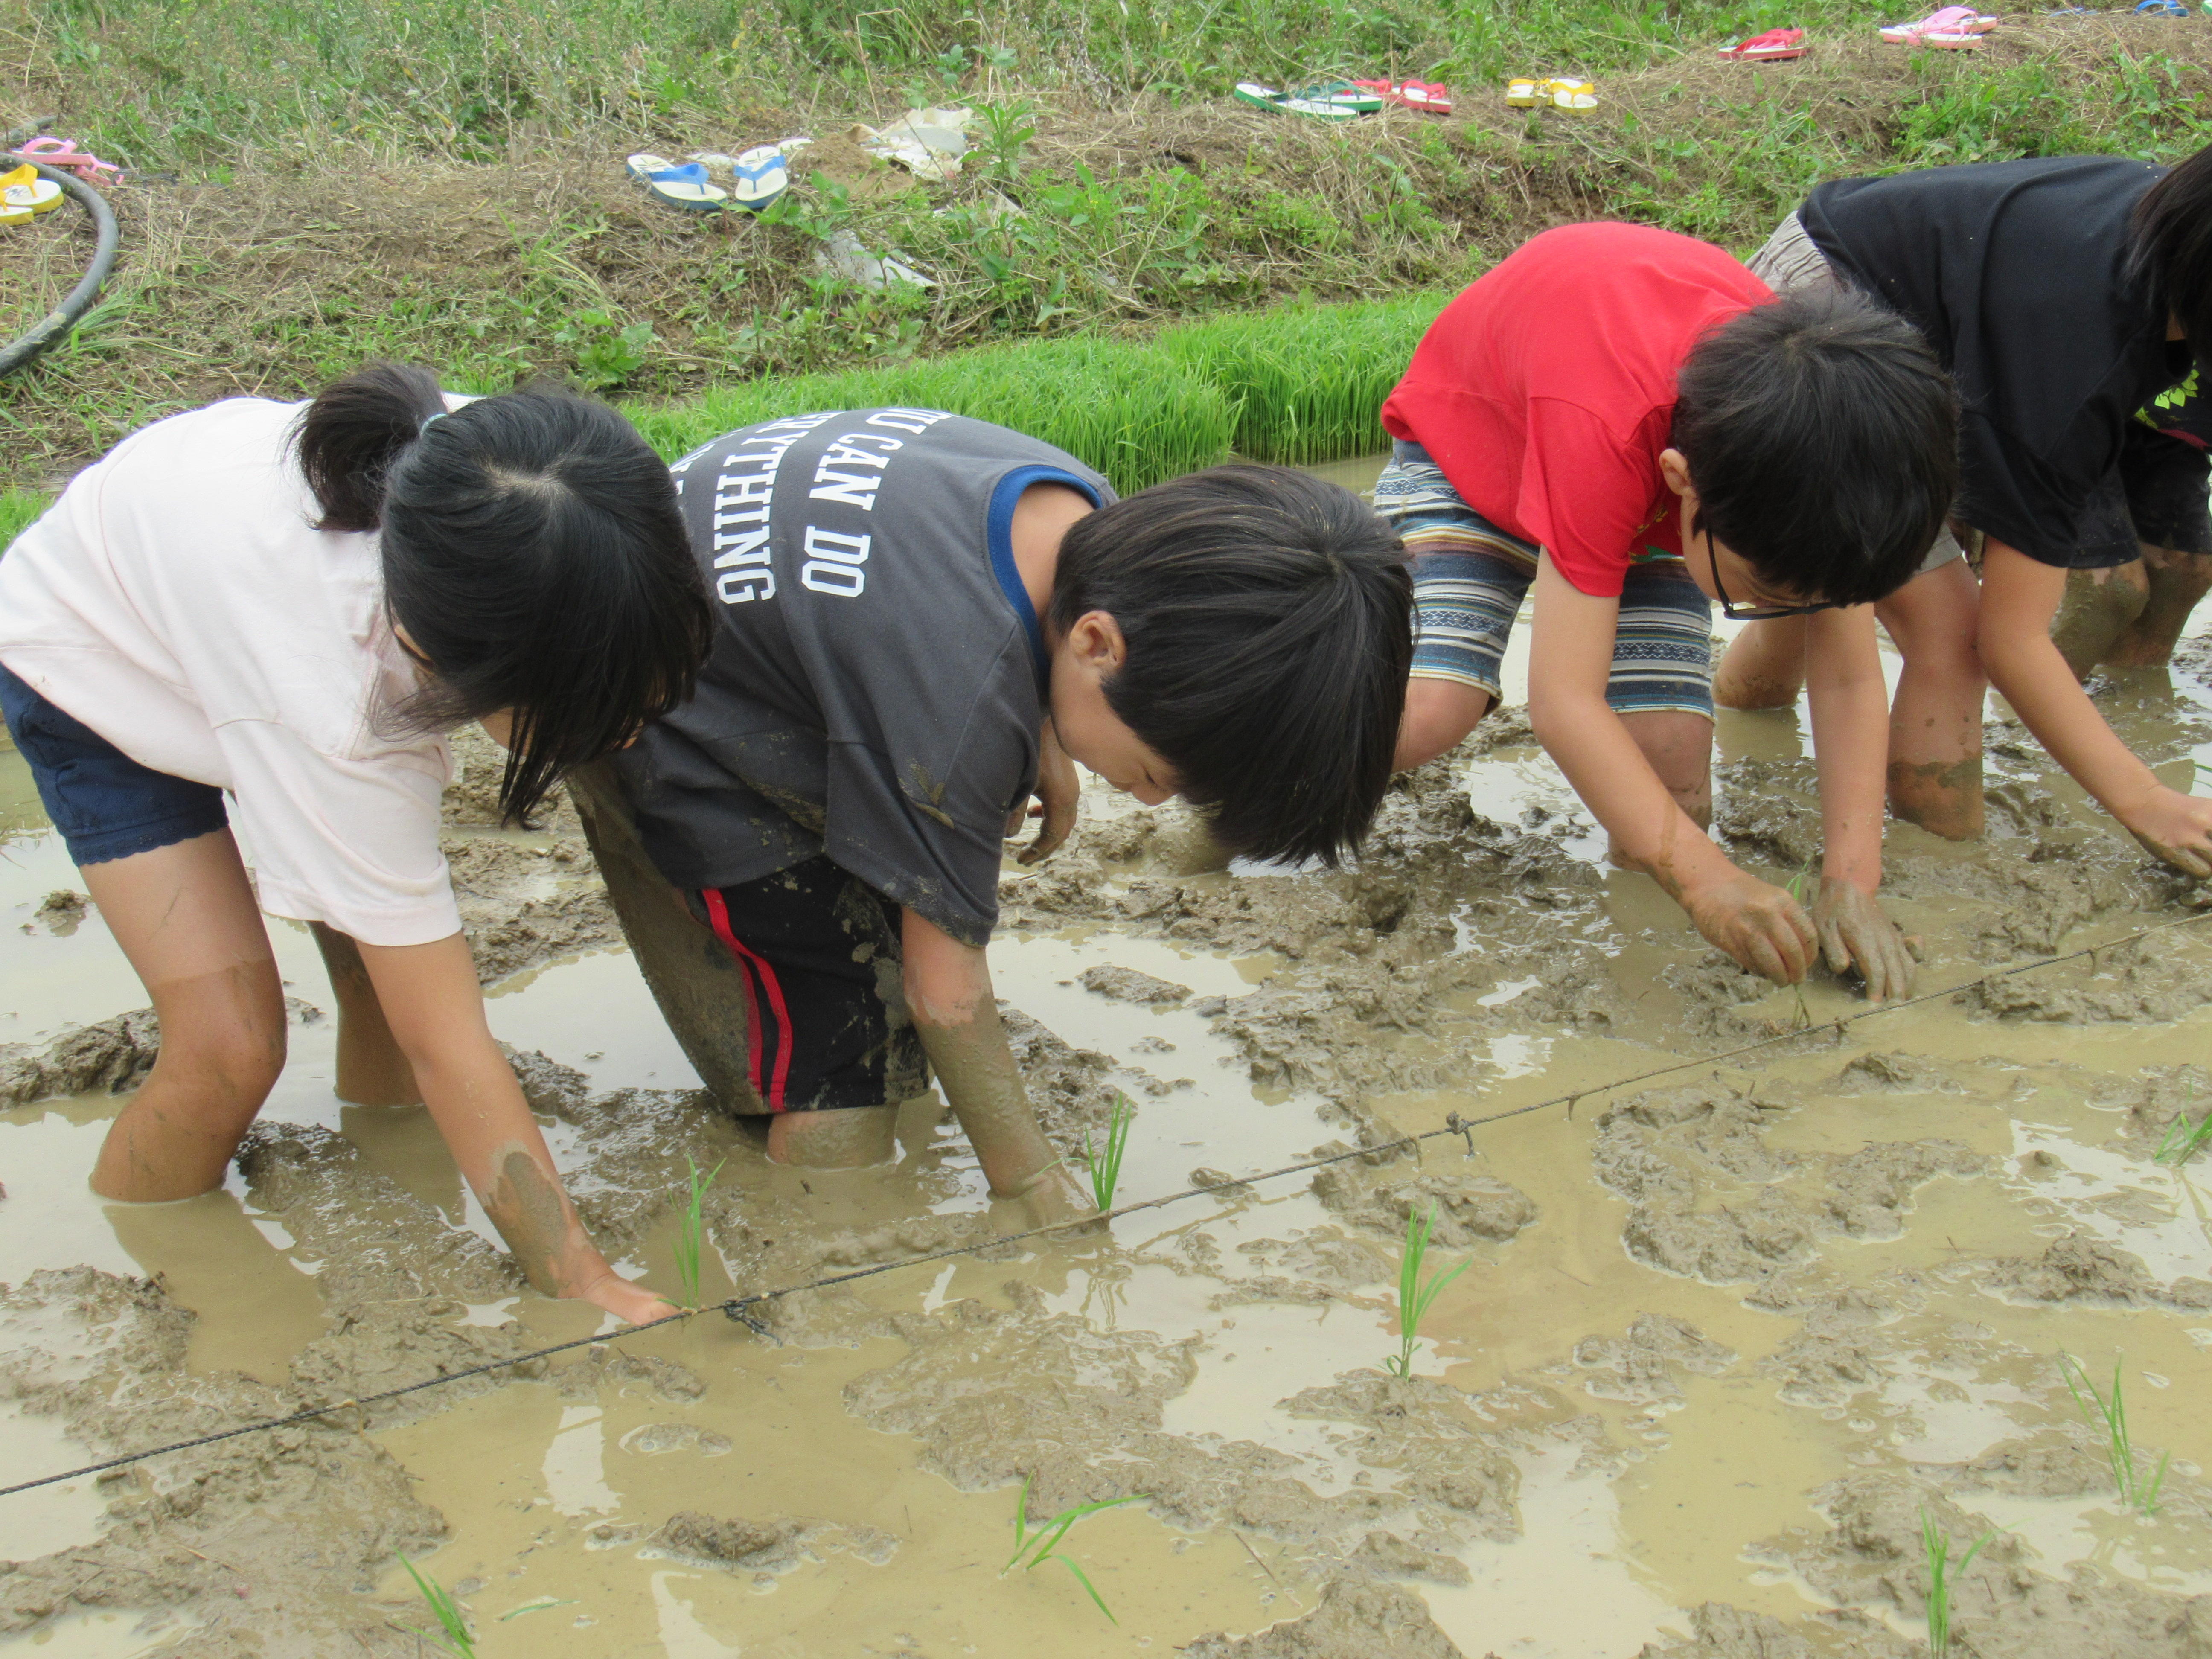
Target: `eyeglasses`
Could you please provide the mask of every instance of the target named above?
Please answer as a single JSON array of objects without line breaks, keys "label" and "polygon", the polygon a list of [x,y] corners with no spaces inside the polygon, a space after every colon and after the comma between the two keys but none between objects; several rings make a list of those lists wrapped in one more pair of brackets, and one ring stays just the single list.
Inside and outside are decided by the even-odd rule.
[{"label": "eyeglasses", "polygon": [[1717,549],[1709,535],[1705,540],[1715,591],[1723,616],[1729,620],[1744,622],[1778,619],[1810,615],[1838,607],[1833,601],[1794,605],[1737,605],[1727,594],[1721,576]]}]

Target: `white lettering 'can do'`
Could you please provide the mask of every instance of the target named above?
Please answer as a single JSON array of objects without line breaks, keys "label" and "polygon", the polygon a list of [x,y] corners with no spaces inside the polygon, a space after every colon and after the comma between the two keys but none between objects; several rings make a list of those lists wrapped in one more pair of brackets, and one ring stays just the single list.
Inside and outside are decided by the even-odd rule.
[{"label": "white lettering 'can do'", "polygon": [[855,598],[865,590],[866,563],[872,538],[868,534],[854,535],[824,530],[809,524],[803,537],[803,550],[807,559],[801,570],[801,584],[810,590],[839,597]]}]

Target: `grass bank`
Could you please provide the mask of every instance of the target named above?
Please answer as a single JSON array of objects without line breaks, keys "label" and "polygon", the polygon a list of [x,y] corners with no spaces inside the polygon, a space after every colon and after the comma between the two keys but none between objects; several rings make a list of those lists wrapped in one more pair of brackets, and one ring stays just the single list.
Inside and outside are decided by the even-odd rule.
[{"label": "grass bank", "polygon": [[[427,362],[475,388],[545,373],[652,408],[659,430],[697,430],[857,371],[872,386],[950,386],[929,365],[947,352],[976,356],[996,417],[1080,427],[1079,452],[1117,433],[1146,453],[1197,454],[1226,417],[1242,451],[1305,459],[1340,445],[1395,370],[1401,319],[1370,312],[1314,369],[1297,331],[1344,328],[1324,304],[1447,293],[1537,228],[1576,217],[1632,216],[1749,250],[1819,178],[1896,167],[2086,150],[2172,158],[2204,143],[2212,29],[2118,14],[2012,21],[1978,54],[1911,53],[1873,41],[1874,9],[1835,0],[1790,12],[1817,31],[1812,57],[1752,70],[1715,59],[1716,42],[1783,15],[1769,4],[1625,10],[1559,1],[1505,11],[1261,1],[1242,10],[1158,0],[1059,1],[1021,12],[923,4],[891,12],[805,4],[581,0],[568,8],[343,0],[311,11],[258,1],[60,0],[0,15],[0,49],[27,68],[0,100],[0,123],[58,112],[64,129],[159,177],[116,191],[127,252],[112,293],[70,348],[0,387],[0,485],[46,486],[146,419],[236,392],[296,397],[370,355]],[[733,149],[799,130],[816,134],[805,179],[770,219],[699,220],[653,209],[620,173],[628,149]],[[1233,77],[1375,66],[1459,79],[1462,112],[1449,121],[1400,112],[1341,126],[1271,116],[1221,95]],[[984,148],[959,179],[927,186],[872,162],[842,132],[926,97],[984,106]],[[11,234],[0,325],[50,307],[81,251],[68,214]],[[1588,118],[1508,111],[1488,88],[1505,68],[1590,71],[1603,101]],[[935,285],[876,292],[823,261],[842,238],[899,252]],[[1070,337],[1031,398],[991,349]],[[1141,405],[1195,374],[1170,434]],[[1060,401],[1091,374],[1115,404],[1079,419]],[[1222,319],[1267,308],[1272,346]]]}]

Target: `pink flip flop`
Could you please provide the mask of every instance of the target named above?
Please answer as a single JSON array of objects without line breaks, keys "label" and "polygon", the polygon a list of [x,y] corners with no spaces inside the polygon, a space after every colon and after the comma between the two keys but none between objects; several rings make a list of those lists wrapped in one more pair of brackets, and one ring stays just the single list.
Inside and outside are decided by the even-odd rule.
[{"label": "pink flip flop", "polygon": [[1773,29],[1717,50],[1723,58],[1741,62],[1761,62],[1801,58],[1806,52],[1804,29],[1790,27]]},{"label": "pink flip flop", "polygon": [[77,148],[76,142],[42,135],[31,138],[9,154],[16,159],[32,161],[54,168],[72,171],[81,179],[94,184],[105,182],[100,176],[103,173],[121,178],[122,169]]},{"label": "pink flip flop", "polygon": [[1941,9],[1917,22],[1884,27],[1878,33],[1885,42],[1956,50],[1978,48],[1983,35],[1996,27],[1997,19],[1980,14],[1973,6],[1954,5]]},{"label": "pink flip flop", "polygon": [[1371,92],[1386,101],[1408,108],[1440,114],[1449,114],[1453,106],[1449,88],[1443,84],[1409,80],[1400,82],[1376,80],[1352,82],[1351,86]]}]

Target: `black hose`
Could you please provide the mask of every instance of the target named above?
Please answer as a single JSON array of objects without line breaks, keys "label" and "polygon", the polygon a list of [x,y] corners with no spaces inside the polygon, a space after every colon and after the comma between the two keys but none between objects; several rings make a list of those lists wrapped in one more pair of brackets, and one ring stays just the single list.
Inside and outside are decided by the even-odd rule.
[{"label": "black hose", "polygon": [[[58,185],[91,216],[98,234],[94,253],[82,276],[57,308],[21,336],[0,349],[0,378],[17,371],[66,337],[94,304],[114,263],[119,246],[119,229],[109,204],[99,191],[71,173],[34,162],[39,177]],[[5,142],[11,147],[34,134],[40,123],[28,131],[9,134]]]}]

